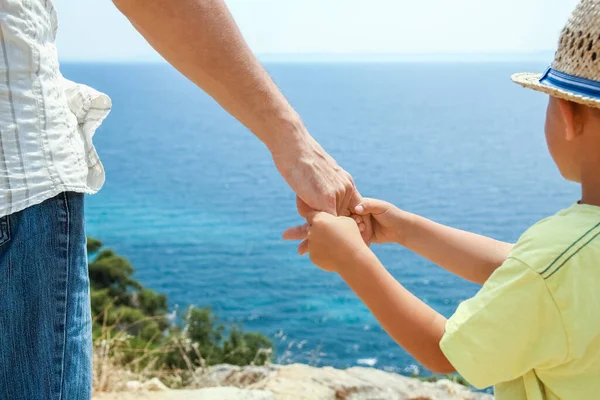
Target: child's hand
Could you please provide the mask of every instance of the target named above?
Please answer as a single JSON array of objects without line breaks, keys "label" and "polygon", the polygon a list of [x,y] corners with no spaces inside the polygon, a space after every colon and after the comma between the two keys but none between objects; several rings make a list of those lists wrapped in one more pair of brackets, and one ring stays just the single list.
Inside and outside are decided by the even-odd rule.
[{"label": "child's hand", "polygon": [[368,247],[364,242],[356,222],[352,219],[347,217],[335,217],[329,214],[322,212],[313,212],[306,216],[309,224],[308,243],[308,250],[310,254],[311,261],[325,271],[334,272],[340,272],[354,262],[358,254],[363,251],[368,251]]},{"label": "child's hand", "polygon": [[365,230],[364,223],[364,218],[371,218],[373,231],[372,242],[380,244],[385,243],[401,243],[401,238],[405,223],[407,214],[391,204],[381,200],[373,199],[364,199],[364,201],[355,208],[356,215],[353,218],[359,226],[361,230]]}]

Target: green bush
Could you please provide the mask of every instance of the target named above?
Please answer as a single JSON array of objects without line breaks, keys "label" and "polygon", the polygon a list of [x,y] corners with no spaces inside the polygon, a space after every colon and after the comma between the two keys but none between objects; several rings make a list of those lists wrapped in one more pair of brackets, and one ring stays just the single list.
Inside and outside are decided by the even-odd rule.
[{"label": "green bush", "polygon": [[267,337],[259,333],[246,333],[238,326],[226,326],[221,324],[209,308],[190,308],[184,315],[174,316],[170,321],[167,317],[168,307],[167,296],[145,288],[133,278],[134,268],[127,259],[108,249],[103,249],[103,245],[99,240],[88,238],[87,246],[89,257],[89,272],[91,287],[91,306],[94,323],[93,327],[94,337],[98,342],[106,343],[107,339],[118,337],[121,344],[118,348],[119,354],[113,357],[123,364],[138,363],[137,368],[170,369],[194,370],[198,367],[226,363],[243,366],[251,364],[262,365],[271,361],[273,345]]}]

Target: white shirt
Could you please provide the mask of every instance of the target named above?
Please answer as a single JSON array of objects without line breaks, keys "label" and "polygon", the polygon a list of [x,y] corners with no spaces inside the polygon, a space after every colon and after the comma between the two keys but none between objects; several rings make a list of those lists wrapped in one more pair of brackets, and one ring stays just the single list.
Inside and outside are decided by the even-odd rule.
[{"label": "white shirt", "polygon": [[76,84],[65,79],[60,72],[55,42],[57,27],[57,17],[51,0],[1,0],[0,7],[0,217],[17,212],[55,196],[64,191],[72,191],[91,194],[97,192],[104,183],[104,171],[92,142],[92,136],[110,110],[111,102],[108,97],[86,86]]}]

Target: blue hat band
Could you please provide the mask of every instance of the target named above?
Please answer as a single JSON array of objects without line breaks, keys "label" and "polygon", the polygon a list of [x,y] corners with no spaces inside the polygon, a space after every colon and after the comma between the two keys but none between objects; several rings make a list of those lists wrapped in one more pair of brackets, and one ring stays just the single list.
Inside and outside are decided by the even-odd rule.
[{"label": "blue hat band", "polygon": [[600,100],[600,82],[564,73],[551,68],[549,68],[539,81],[541,83],[547,86],[563,90],[586,97],[596,98],[596,99]]}]

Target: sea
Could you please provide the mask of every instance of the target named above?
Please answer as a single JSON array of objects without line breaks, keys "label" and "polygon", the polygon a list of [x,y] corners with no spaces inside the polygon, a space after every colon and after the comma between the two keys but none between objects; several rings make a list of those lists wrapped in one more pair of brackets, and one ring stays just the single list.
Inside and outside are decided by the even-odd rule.
[{"label": "sea", "polygon": [[[274,341],[277,362],[339,367],[368,366],[410,375],[428,375],[427,371],[389,338],[372,315],[337,275],[321,271],[296,253],[296,243],[282,241],[281,235],[285,228],[301,223],[295,208],[295,195],[278,174],[265,147],[208,96],[166,64],[64,64],[63,75],[109,94],[113,101],[113,111],[93,139],[106,169],[107,182],[99,194],[87,197],[86,216],[88,233],[131,261],[142,284],[168,296],[171,309],[185,310],[190,306],[211,307],[224,324],[241,324],[245,330],[262,332]],[[363,195],[383,199],[435,221],[514,243],[529,226],[580,199],[577,185],[564,182],[549,156],[544,139],[545,95],[520,88],[509,80],[512,72],[543,71],[546,64],[533,62],[401,63],[275,62],[264,65],[302,118],[311,133],[354,178]],[[464,281],[396,244],[372,247],[383,263],[403,285],[445,316],[450,316],[461,302],[475,294],[480,286]]]}]

